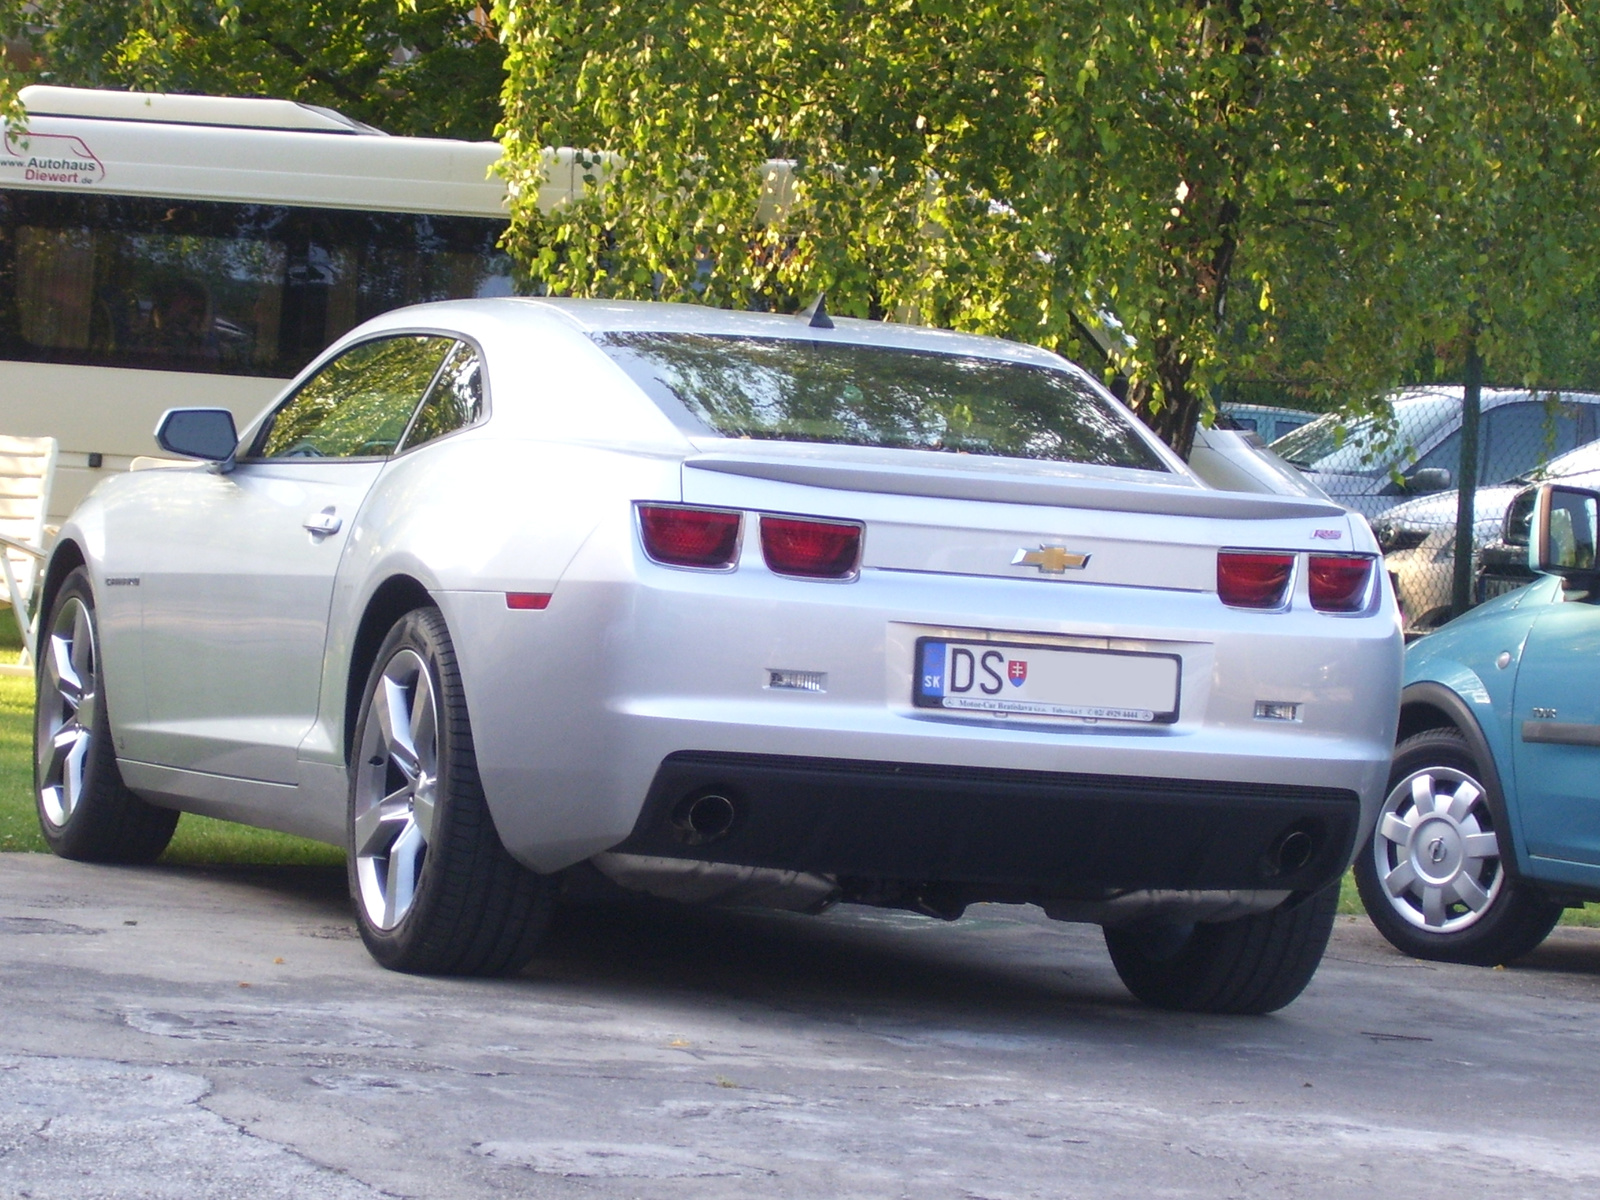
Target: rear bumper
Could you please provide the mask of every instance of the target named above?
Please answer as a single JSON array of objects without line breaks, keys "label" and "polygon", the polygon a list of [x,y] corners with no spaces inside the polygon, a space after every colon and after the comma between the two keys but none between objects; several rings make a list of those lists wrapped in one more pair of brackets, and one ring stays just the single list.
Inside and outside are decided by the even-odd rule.
[{"label": "rear bumper", "polygon": [[[671,754],[660,764],[633,833],[616,850],[625,853],[807,872],[839,878],[848,894],[894,883],[911,890],[928,884],[954,886],[963,900],[1095,900],[1126,891],[1314,890],[1339,877],[1349,859],[1361,821],[1361,797],[1349,789],[874,762],[767,755],[687,752]],[[734,818],[724,834],[703,839],[685,827],[686,805],[710,793],[730,799]]]},{"label": "rear bumper", "polygon": [[[930,877],[951,869],[948,845],[971,842],[973,879],[1059,882],[1110,851],[1106,826],[1123,817],[1134,830],[1158,817],[1179,831],[1174,842],[1245,843],[1272,836],[1280,826],[1228,816],[1236,802],[1280,804],[1327,789],[1359,798],[1357,823],[1370,825],[1387,776],[1398,712],[1401,638],[1386,588],[1377,614],[1355,618],[1312,612],[1304,602],[1270,615],[1223,607],[1214,594],[867,569],[848,586],[780,578],[748,560],[729,573],[672,570],[641,561],[630,527],[590,541],[541,611],[509,611],[501,592],[439,592],[461,662],[482,781],[500,835],[513,856],[539,871],[555,871],[623,844],[650,825],[640,817],[665,776],[701,754],[769,764],[740,776],[752,793],[800,806],[791,823],[774,808],[767,860],[811,866],[776,849],[860,803],[883,807],[880,841],[909,840],[904,859],[844,859],[844,868]],[[1173,654],[1183,662],[1178,719],[1159,726],[976,719],[915,706],[913,699],[917,639],[989,631],[1003,641]],[[969,781],[965,789],[844,786],[836,769],[825,806],[772,764],[817,761],[858,764],[843,775],[913,774]],[[1018,867],[1012,841],[1075,847],[1069,864]],[[1191,799],[1171,809],[1113,805],[1111,795],[1157,797],[1163,780]],[[815,674],[824,690],[796,691],[769,686],[776,670]],[[1258,719],[1258,702],[1295,705],[1292,721]],[[1098,780],[1093,804],[1069,780]],[[1330,862],[1351,843],[1329,831]],[[1052,779],[1044,793],[1003,783]],[[1105,886],[1135,886],[1143,877],[1129,871]],[[1176,867],[1161,877],[1162,887],[1188,877]],[[1055,806],[1019,799],[1049,793]],[[981,825],[997,831],[973,842]]]}]

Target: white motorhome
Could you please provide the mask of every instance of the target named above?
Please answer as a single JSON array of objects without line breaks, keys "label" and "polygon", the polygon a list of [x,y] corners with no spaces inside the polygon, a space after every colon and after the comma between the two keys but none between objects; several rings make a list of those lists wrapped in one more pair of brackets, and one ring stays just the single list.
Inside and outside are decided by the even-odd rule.
[{"label": "white motorhome", "polygon": [[[33,86],[20,93],[28,115],[25,133],[6,135],[0,158],[0,434],[56,437],[61,448],[50,510],[52,522],[67,514],[103,475],[152,450],[151,431],[164,408],[193,405],[229,407],[243,425],[312,357],[350,327],[384,310],[422,301],[510,294],[512,266],[497,244],[507,224],[505,183],[491,172],[502,151],[498,144],[389,136],[335,112],[282,100],[130,93]],[[570,151],[553,155],[540,204],[556,204],[582,186],[582,169]]]}]

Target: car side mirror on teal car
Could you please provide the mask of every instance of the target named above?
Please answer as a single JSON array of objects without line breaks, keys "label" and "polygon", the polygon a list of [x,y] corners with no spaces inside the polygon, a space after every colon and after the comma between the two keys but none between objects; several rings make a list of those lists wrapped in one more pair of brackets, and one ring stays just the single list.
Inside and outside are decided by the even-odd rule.
[{"label": "car side mirror on teal car", "polygon": [[1529,487],[1517,494],[1508,506],[1502,521],[1501,540],[1508,546],[1529,546],[1531,539],[1531,527],[1539,491],[1538,487]]},{"label": "car side mirror on teal car", "polygon": [[1600,493],[1573,487],[1548,484],[1540,487],[1535,501],[1529,549],[1529,566],[1539,572],[1569,579],[1588,579],[1600,574],[1596,568],[1596,536],[1600,526]]}]

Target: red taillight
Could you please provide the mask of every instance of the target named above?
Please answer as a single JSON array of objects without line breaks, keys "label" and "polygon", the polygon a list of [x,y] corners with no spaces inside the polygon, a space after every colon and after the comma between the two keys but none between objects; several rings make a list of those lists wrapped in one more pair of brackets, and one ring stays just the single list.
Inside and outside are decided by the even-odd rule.
[{"label": "red taillight", "polygon": [[761,540],[763,553],[768,567],[776,573],[813,578],[848,578],[856,572],[861,551],[862,527],[859,523],[830,521],[763,515],[761,519]]},{"label": "red taillight", "polygon": [[551,593],[507,592],[506,597],[507,608],[514,610],[525,610],[540,611],[547,608],[551,599]]},{"label": "red taillight", "polygon": [[737,511],[664,505],[640,504],[638,510],[641,534],[645,551],[653,560],[669,565],[718,569],[733,566],[737,555],[741,513]]},{"label": "red taillight", "polygon": [[1309,562],[1308,584],[1311,603],[1316,610],[1331,612],[1356,612],[1364,608],[1367,600],[1373,559],[1369,557],[1311,555]]},{"label": "red taillight", "polygon": [[1220,551],[1217,562],[1217,591],[1223,603],[1236,607],[1274,609],[1283,605],[1294,562],[1293,554],[1250,551]]}]

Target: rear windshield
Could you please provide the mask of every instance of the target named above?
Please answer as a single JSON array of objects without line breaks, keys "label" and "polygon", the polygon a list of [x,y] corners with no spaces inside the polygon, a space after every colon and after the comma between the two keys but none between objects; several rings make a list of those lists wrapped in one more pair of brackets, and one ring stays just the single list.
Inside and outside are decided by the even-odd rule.
[{"label": "rear windshield", "polygon": [[713,432],[727,437],[958,452],[1166,471],[1164,464],[1118,411],[1088,383],[1067,371],[974,357],[832,342],[676,333],[632,332],[600,334],[596,342],[655,399],[670,409],[675,401]]}]

